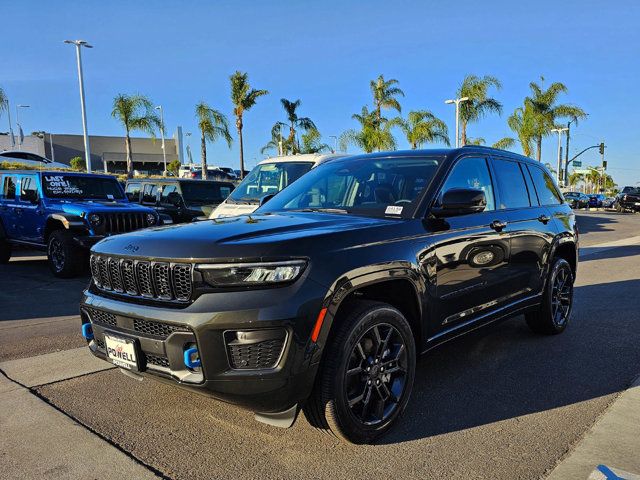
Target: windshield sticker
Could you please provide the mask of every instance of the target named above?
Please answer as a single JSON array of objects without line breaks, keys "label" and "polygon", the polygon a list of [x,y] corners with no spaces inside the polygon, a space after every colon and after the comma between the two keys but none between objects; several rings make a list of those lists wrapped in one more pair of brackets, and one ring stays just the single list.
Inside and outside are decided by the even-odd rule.
[{"label": "windshield sticker", "polygon": [[390,215],[401,215],[404,207],[400,206],[390,205],[386,207],[385,214]]},{"label": "windshield sticker", "polygon": [[54,176],[45,176],[45,180],[47,183],[47,189],[54,195],[82,195],[82,190],[78,187],[72,184],[61,175],[56,175]]}]

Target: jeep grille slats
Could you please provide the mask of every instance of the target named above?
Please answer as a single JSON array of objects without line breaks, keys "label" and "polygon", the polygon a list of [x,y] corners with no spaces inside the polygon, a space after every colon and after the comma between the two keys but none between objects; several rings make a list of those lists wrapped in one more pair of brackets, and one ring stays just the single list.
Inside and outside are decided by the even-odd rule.
[{"label": "jeep grille slats", "polygon": [[192,279],[193,265],[184,263],[155,262],[99,255],[93,254],[90,259],[91,272],[95,286],[99,289],[105,291],[133,297],[185,303],[191,300],[193,285]]},{"label": "jeep grille slats", "polygon": [[108,213],[104,215],[105,219],[105,233],[113,234],[118,233],[124,233],[147,227],[146,226],[146,213]]}]

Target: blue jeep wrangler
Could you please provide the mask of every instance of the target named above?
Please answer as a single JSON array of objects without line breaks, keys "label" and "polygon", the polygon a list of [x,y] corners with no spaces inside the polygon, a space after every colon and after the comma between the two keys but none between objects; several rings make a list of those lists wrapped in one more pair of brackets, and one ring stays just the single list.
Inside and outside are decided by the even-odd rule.
[{"label": "blue jeep wrangler", "polygon": [[55,276],[66,278],[75,276],[88,266],[88,251],[91,246],[107,236],[149,227],[161,223],[158,214],[152,209],[131,203],[127,199],[120,183],[113,176],[61,171],[3,170],[0,174],[0,263],[7,263],[11,256],[12,247],[22,246],[46,251],[50,268]]}]

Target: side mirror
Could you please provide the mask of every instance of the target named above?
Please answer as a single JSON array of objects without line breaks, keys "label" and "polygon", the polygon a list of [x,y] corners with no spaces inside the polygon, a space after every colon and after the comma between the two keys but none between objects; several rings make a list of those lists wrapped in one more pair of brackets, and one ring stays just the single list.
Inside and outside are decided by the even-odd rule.
[{"label": "side mirror", "polygon": [[276,195],[272,193],[264,196],[260,199],[259,206],[262,206],[275,196]]},{"label": "side mirror", "polygon": [[487,204],[484,191],[478,189],[454,188],[447,191],[443,194],[439,205],[431,208],[431,214],[439,218],[463,215],[483,212]]}]

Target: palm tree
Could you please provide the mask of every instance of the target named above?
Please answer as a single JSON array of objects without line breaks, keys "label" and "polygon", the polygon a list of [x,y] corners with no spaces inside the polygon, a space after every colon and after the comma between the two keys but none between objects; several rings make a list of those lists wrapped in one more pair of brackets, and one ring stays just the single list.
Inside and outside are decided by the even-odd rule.
[{"label": "palm tree", "polygon": [[493,98],[489,97],[488,91],[492,87],[499,89],[502,87],[500,81],[495,77],[487,75],[483,77],[479,77],[475,75],[467,75],[463,81],[457,92],[458,98],[466,97],[470,100],[460,103],[461,142],[463,146],[467,143],[467,124],[476,122],[489,113],[494,112],[500,114],[502,113],[502,104]]},{"label": "palm tree", "polygon": [[113,105],[112,116],[120,121],[125,129],[126,134],[125,141],[127,165],[127,174],[128,178],[133,178],[133,165],[131,145],[130,132],[137,130],[145,132],[155,138],[155,128],[159,128],[161,124],[160,119],[155,112],[153,104],[147,97],[139,94],[131,95],[123,94],[119,94],[114,98]]},{"label": "palm tree", "polygon": [[574,172],[569,175],[568,182],[570,186],[575,186],[579,184],[580,182],[584,181],[584,174],[575,172]]},{"label": "palm tree", "polygon": [[301,144],[299,149],[300,153],[307,154],[313,154],[318,153],[327,152],[331,151],[331,147],[325,143],[321,143],[321,136],[320,132],[316,129],[309,129],[308,131],[301,135]]},{"label": "palm tree", "polygon": [[232,138],[229,132],[228,121],[225,115],[220,112],[209,107],[205,102],[202,101],[196,105],[195,113],[201,134],[202,179],[207,179],[207,170],[206,141],[214,142],[222,137],[226,142],[229,148],[231,148]]},{"label": "palm tree", "polygon": [[254,106],[259,97],[268,94],[268,90],[262,90],[252,89],[248,81],[248,74],[237,71],[230,76],[231,88],[231,99],[234,106],[234,114],[236,118],[236,127],[238,132],[240,151],[240,174],[242,179],[244,175],[243,139],[242,133],[243,127],[243,113]]},{"label": "palm tree", "polygon": [[[558,97],[563,93],[567,93],[568,89],[562,82],[553,82],[546,90],[535,82],[530,82],[530,88],[533,94],[525,99],[525,109],[528,102],[532,111],[533,119],[533,136],[536,146],[536,160],[541,161],[541,147],[543,137],[550,135],[552,129],[557,127],[557,120],[563,118],[573,118],[577,123],[577,120],[586,118],[587,114],[579,107],[567,104],[557,104]],[[544,81],[543,76],[540,80]]]},{"label": "palm tree", "polygon": [[535,128],[535,123],[534,112],[531,103],[525,101],[524,106],[516,108],[513,114],[508,119],[507,123],[511,130],[517,135],[524,155],[530,157],[531,157],[532,152]]},{"label": "palm tree", "polygon": [[395,79],[385,80],[383,75],[381,75],[375,80],[370,80],[370,86],[373,97],[373,100],[375,116],[378,126],[382,127],[382,109],[393,109],[400,113],[401,111],[401,107],[399,102],[396,97],[400,96],[404,97],[404,92],[398,87],[399,81]]},{"label": "palm tree", "polygon": [[406,120],[402,119],[399,122],[400,126],[413,150],[421,147],[424,143],[441,142],[450,145],[447,127],[445,123],[430,112],[425,110],[409,112]]},{"label": "palm tree", "polygon": [[369,112],[368,108],[363,106],[360,114],[351,115],[353,119],[358,121],[361,125],[360,130],[351,129],[344,132],[340,137],[340,146],[341,150],[345,150],[347,146],[351,144],[361,148],[365,153],[370,153],[376,150],[392,150],[396,148],[396,140],[391,132],[391,128],[399,124],[399,119],[395,119],[389,120],[380,116],[380,124],[375,111]]},{"label": "palm tree", "polygon": [[317,129],[314,123],[309,117],[298,117],[296,110],[301,104],[301,100],[292,101],[282,98],[281,103],[286,113],[288,123],[281,122],[277,122],[272,129],[272,138],[278,138],[274,134],[280,134],[282,128],[289,128],[289,134],[286,140],[287,149],[283,151],[291,150],[291,154],[295,154],[299,152],[300,148],[298,144],[296,135],[299,128],[305,132]]},{"label": "palm tree", "polygon": [[8,102],[8,98],[1,86],[0,89],[0,113],[1,113],[7,109]]},{"label": "palm tree", "polygon": [[510,137],[504,137],[493,144],[492,147],[497,149],[508,150],[512,148],[515,144],[515,139],[514,139]]}]

